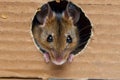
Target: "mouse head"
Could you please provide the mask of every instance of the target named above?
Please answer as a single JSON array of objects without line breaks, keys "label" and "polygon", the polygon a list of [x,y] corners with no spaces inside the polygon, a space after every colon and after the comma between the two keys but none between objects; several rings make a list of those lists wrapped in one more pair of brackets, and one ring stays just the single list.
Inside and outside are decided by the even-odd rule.
[{"label": "mouse head", "polygon": [[33,32],[33,36],[37,45],[38,45],[43,54],[46,61],[52,61],[54,64],[59,65],[60,65],[66,62],[67,61],[71,61],[72,59],[71,55],[72,56],[71,52],[77,47],[79,36],[77,32],[77,27],[74,25],[78,22],[80,15],[80,13],[72,4],[68,3],[65,10],[61,13],[59,13],[53,12],[49,4],[44,4],[46,5],[42,6],[41,10],[37,12],[35,18],[36,16],[36,22],[37,20],[39,24],[35,26],[34,27],[32,31]]}]

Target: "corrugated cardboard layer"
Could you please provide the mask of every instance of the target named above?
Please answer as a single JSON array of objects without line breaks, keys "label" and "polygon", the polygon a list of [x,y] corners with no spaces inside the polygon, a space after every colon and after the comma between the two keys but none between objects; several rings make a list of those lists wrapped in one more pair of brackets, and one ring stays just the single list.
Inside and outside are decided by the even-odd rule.
[{"label": "corrugated cardboard layer", "polygon": [[48,1],[49,0],[0,0],[0,77],[7,77],[11,76],[20,77],[35,77],[50,78],[54,77],[65,78],[76,78],[74,79],[81,78],[116,78],[114,79],[120,78],[120,0],[88,0],[90,1],[84,0],[71,0],[81,7],[84,11],[91,21],[93,26],[93,36],[87,48],[82,52],[83,54],[76,56],[73,62],[72,63],[68,63],[62,66],[55,66],[51,63],[47,64],[45,63],[43,58],[42,56],[35,46],[32,40],[30,32],[30,28],[31,22],[37,8]]}]

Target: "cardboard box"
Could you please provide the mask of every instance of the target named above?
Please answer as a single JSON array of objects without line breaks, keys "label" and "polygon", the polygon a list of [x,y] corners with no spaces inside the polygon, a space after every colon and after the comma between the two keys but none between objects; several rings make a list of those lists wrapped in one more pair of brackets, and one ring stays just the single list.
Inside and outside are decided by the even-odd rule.
[{"label": "cardboard box", "polygon": [[65,78],[70,79],[91,78],[98,78],[115,79],[119,79],[120,77],[120,0],[97,0],[99,1],[93,0],[71,0],[71,1],[80,6],[89,18],[91,20],[93,27],[93,36],[90,42],[85,50],[79,55],[75,57],[73,62],[62,66],[56,66],[50,63],[46,64],[42,56],[33,43],[30,31],[32,19],[35,13],[37,8],[38,8],[43,4],[47,2],[49,0],[0,0],[0,77],[3,78],[17,77],[24,78],[41,78],[45,79],[50,78]]}]

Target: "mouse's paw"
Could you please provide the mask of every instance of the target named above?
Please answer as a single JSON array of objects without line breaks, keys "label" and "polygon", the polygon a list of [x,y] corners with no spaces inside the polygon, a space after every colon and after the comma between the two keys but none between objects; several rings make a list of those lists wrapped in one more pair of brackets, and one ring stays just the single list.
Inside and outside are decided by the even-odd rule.
[{"label": "mouse's paw", "polygon": [[44,53],[43,56],[45,60],[46,63],[47,61],[47,64],[50,60],[50,57],[48,53]]},{"label": "mouse's paw", "polygon": [[74,54],[70,54],[68,60],[70,62],[72,62],[74,57]]}]

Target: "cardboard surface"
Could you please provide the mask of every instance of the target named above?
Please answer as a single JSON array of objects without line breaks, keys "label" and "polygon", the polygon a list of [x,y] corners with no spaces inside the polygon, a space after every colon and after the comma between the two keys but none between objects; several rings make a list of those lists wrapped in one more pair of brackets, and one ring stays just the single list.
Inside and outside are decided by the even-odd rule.
[{"label": "cardboard surface", "polygon": [[87,48],[79,55],[75,57],[73,62],[72,63],[68,63],[62,66],[55,66],[51,63],[47,64],[45,63],[43,58],[42,56],[35,46],[32,40],[30,31],[30,27],[32,20],[33,17],[37,8],[48,1],[49,0],[0,0],[0,77],[29,77],[50,78],[57,78],[55,77],[62,78],[72,78],[76,79],[81,78],[106,78],[119,79],[120,77],[120,0],[97,0],[99,1],[93,0],[70,0],[80,6],[92,22],[94,30],[93,32],[93,36]]}]

